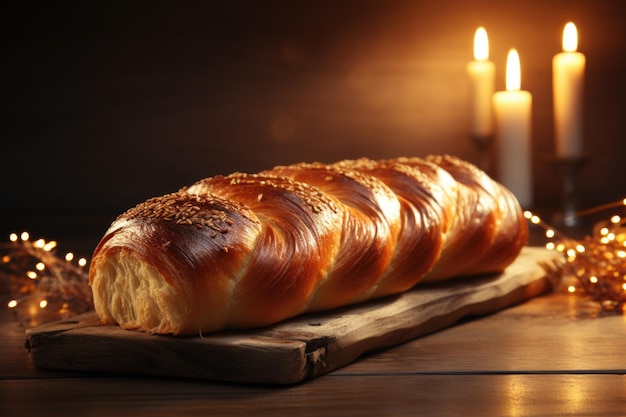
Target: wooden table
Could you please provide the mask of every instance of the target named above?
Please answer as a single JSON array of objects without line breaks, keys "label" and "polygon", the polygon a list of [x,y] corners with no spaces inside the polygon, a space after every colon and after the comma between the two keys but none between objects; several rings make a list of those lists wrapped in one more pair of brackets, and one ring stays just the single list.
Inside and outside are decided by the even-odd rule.
[{"label": "wooden table", "polygon": [[339,370],[302,384],[284,387],[215,383],[203,381],[36,370],[29,362],[24,343],[24,328],[5,313],[0,317],[0,333],[4,337],[0,349],[0,416],[61,415],[111,416],[129,414],[140,416],[218,415],[387,416],[445,415],[480,416],[564,416],[626,416],[626,316],[601,314],[595,304],[573,295],[551,293],[488,316],[465,320],[452,327],[385,351],[369,355]]}]

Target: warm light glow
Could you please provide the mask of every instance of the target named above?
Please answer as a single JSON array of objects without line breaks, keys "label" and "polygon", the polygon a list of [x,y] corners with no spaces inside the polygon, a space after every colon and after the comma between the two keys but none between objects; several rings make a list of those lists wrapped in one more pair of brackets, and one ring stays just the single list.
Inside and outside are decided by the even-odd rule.
[{"label": "warm light glow", "polygon": [[[565,287],[568,292],[589,296],[595,301],[600,303],[603,310],[614,312],[626,312],[626,243],[626,218],[622,215],[612,214],[604,222],[609,225],[600,227],[601,223],[596,223],[593,229],[593,234],[578,242],[566,238],[560,243],[560,231],[551,229],[547,224],[541,223],[545,230],[546,237],[553,237],[552,241],[548,241],[544,246],[548,249],[556,249],[565,256],[565,262],[561,265],[562,269],[559,273],[559,278],[564,279],[567,274],[577,279],[582,285],[571,284]],[[615,207],[626,200],[621,200],[614,203],[608,204],[585,211],[584,215]],[[528,220],[533,217],[532,213],[525,211],[524,215]]]},{"label": "warm light glow", "polygon": [[74,258],[74,254],[70,252],[67,252],[65,256],[65,260],[69,262]]},{"label": "warm light glow", "polygon": [[49,252],[50,251],[57,246],[57,242],[55,241],[50,241],[46,243],[43,248],[44,250]]},{"label": "warm light glow", "polygon": [[535,215],[531,217],[530,221],[534,224],[539,224],[541,221],[539,217]]},{"label": "warm light glow", "polygon": [[569,21],[565,26],[563,33],[563,41],[562,43],[564,52],[576,52],[578,44],[578,39],[577,30],[575,24]]},{"label": "warm light glow", "polygon": [[516,49],[511,49],[508,54],[507,60],[506,71],[506,91],[516,91],[520,90],[521,86],[521,67],[519,55]]},{"label": "warm light glow", "polygon": [[486,31],[484,27],[480,27],[475,31],[474,44],[474,56],[475,60],[484,61],[488,60],[489,56],[489,49],[488,36]]},{"label": "warm light glow", "polygon": [[[3,269],[7,269],[8,287],[16,292],[20,298],[11,299],[7,297],[5,301],[7,308],[18,310],[20,316],[36,317],[42,314],[43,310],[57,312],[61,311],[64,315],[81,313],[90,308],[89,304],[82,301],[91,301],[87,291],[88,281],[87,271],[81,270],[68,262],[76,257],[72,253],[68,253],[65,260],[57,258],[54,254],[43,252],[56,248],[56,242],[38,238],[33,240],[27,231],[12,233],[8,236],[12,242],[9,248],[10,254],[0,254],[0,265]],[[49,301],[60,297],[69,298],[61,307],[58,303]],[[79,265],[84,266],[88,264],[87,258],[77,259]],[[16,263],[7,268],[3,265]],[[80,299],[78,303],[73,302]]]}]

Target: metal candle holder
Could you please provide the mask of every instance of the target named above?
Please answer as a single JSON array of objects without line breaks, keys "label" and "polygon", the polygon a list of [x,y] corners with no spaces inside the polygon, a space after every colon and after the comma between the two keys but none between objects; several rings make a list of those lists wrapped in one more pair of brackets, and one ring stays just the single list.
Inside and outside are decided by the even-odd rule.
[{"label": "metal candle holder", "polygon": [[577,176],[588,160],[584,157],[567,157],[563,158],[556,158],[554,164],[558,171],[561,181],[561,209],[555,216],[554,221],[556,224],[571,228],[577,227],[581,225],[580,217],[577,214],[579,210],[579,200],[577,182]]},{"label": "metal candle holder", "polygon": [[478,162],[478,167],[488,174],[491,174],[492,167],[491,160],[491,148],[493,140],[491,136],[486,135],[482,136],[478,135],[473,135],[472,140],[477,149],[479,153]]}]

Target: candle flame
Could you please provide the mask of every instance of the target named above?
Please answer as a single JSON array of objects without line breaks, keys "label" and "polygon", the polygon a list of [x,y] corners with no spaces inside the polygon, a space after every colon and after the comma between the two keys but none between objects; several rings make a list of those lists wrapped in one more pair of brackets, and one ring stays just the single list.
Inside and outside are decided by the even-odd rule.
[{"label": "candle flame", "polygon": [[475,31],[474,42],[474,58],[477,60],[484,61],[488,60],[489,56],[489,49],[488,36],[486,31],[484,27],[480,27]]},{"label": "candle flame", "polygon": [[567,52],[576,52],[578,44],[578,39],[577,30],[575,24],[569,21],[564,27],[563,36],[563,43],[562,41],[563,50]]},{"label": "candle flame", "polygon": [[506,87],[507,91],[515,91],[520,90],[521,86],[521,76],[520,59],[517,50],[513,48],[509,51],[507,59],[506,72]]}]

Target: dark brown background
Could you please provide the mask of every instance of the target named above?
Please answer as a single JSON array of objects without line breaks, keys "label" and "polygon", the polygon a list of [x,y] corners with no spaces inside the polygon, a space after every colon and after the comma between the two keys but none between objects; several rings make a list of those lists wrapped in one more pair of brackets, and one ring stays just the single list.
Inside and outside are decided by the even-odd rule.
[{"label": "dark brown background", "polygon": [[49,2],[4,6],[2,46],[3,99],[2,148],[0,155],[2,233],[27,229],[34,233],[102,233],[115,215],[146,198],[167,193],[207,176],[235,171],[253,172],[276,165],[302,161],[329,161],[364,156],[375,158],[448,152],[473,161],[477,156],[469,137],[468,85],[465,66],[472,57],[473,32],[481,24],[489,31],[492,60],[497,64],[497,89],[503,89],[506,53],[512,46],[519,50],[522,66],[522,87],[533,94],[533,151],[535,200],[540,207],[559,206],[559,180],[551,160],[554,150],[551,81],[551,57],[560,50],[563,24],[575,21],[580,35],[579,50],[587,55],[585,107],[585,146],[589,159],[579,178],[581,205],[586,207],[622,198],[626,193],[622,166],[626,161],[626,145],[624,117],[626,90],[626,3],[619,0],[591,1],[498,1],[494,0],[408,1],[265,1],[211,2]]}]

